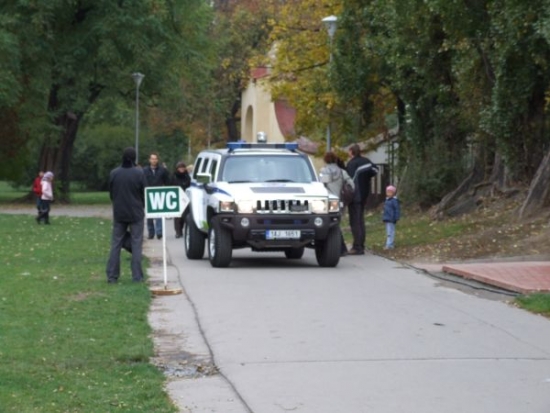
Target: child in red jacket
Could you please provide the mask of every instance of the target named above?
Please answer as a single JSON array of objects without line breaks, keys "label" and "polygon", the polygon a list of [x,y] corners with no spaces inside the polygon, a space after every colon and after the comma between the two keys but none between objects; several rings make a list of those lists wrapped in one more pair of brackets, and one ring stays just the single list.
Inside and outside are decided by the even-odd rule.
[{"label": "child in red jacket", "polygon": [[38,175],[34,180],[32,189],[36,197],[36,206],[38,210],[39,212],[40,210],[41,199],[42,191],[42,187],[41,182],[44,175],[44,171],[39,171]]}]

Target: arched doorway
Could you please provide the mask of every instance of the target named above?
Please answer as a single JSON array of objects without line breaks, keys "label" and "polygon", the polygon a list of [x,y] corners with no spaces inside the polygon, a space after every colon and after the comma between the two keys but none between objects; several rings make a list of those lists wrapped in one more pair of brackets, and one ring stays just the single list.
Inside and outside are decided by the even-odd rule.
[{"label": "arched doorway", "polygon": [[253,140],[253,133],[254,127],[253,129],[254,123],[253,121],[254,117],[254,113],[253,106],[249,105],[246,110],[245,116],[244,119],[244,126],[243,130],[242,139],[243,139],[248,142],[252,142]]}]

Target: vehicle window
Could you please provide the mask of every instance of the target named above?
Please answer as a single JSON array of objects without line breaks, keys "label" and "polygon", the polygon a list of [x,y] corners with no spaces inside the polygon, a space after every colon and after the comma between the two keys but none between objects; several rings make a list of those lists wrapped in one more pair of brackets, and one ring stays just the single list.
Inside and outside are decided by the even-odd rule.
[{"label": "vehicle window", "polygon": [[198,158],[198,159],[195,164],[193,172],[193,178],[197,179],[196,178],[199,172],[203,162],[203,158]]},{"label": "vehicle window", "polygon": [[203,162],[201,168],[201,173],[206,173],[207,171],[208,165],[210,161],[210,158],[205,157],[203,160]]},{"label": "vehicle window", "polygon": [[298,156],[264,155],[260,156],[256,155],[250,156],[242,155],[231,157],[226,159],[221,180],[229,182],[288,182],[309,183],[315,180],[314,173],[311,169],[309,164],[305,158]]},{"label": "vehicle window", "polygon": [[217,159],[212,159],[210,166],[209,171],[213,179],[215,180],[215,176],[216,176],[218,162]]}]

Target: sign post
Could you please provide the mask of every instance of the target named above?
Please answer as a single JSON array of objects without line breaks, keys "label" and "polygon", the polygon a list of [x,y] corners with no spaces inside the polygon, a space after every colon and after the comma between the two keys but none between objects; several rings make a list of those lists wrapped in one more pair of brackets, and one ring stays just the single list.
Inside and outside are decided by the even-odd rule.
[{"label": "sign post", "polygon": [[[165,218],[176,218],[181,216],[189,202],[189,199],[181,187],[177,186],[162,186],[160,187],[149,187],[145,188],[145,208],[146,218],[162,218],[162,231],[165,235]],[[168,293],[167,282],[167,271],[166,248],[166,238],[164,235],[162,238],[163,262],[164,286],[164,291]],[[171,292],[172,294],[181,293],[181,288],[178,292]]]}]

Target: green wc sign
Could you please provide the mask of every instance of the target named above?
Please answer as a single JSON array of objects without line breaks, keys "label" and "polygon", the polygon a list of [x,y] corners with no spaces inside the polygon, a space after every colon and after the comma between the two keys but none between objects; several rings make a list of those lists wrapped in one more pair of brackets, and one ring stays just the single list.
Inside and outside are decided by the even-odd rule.
[{"label": "green wc sign", "polygon": [[181,216],[189,202],[189,199],[180,186],[163,186],[161,187],[149,187],[145,188],[145,212],[147,218],[163,218],[177,217]]}]

